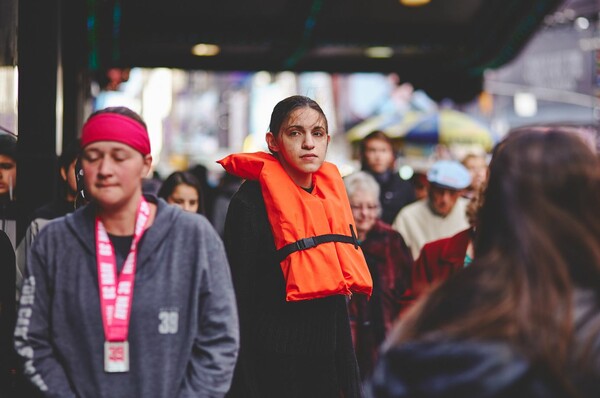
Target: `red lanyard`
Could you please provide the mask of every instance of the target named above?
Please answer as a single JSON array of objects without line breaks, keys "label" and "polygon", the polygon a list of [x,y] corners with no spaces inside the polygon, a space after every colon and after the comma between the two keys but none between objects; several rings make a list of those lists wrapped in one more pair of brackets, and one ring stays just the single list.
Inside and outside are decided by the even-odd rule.
[{"label": "red lanyard", "polygon": [[131,247],[121,272],[117,280],[117,272],[116,259],[113,246],[99,217],[96,217],[96,245],[98,277],[101,309],[105,336],[106,341],[127,341],[128,333],[137,259],[137,245],[143,234],[150,212],[150,208],[143,196],[137,211],[135,229]]}]

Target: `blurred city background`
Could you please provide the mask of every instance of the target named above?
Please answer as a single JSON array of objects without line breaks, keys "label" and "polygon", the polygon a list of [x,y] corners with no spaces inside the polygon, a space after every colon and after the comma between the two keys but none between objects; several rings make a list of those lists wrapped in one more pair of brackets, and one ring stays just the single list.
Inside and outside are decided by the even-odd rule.
[{"label": "blurred city background", "polygon": [[[139,112],[149,125],[157,176],[203,164],[208,170],[209,183],[216,185],[222,173],[214,161],[231,152],[265,150],[264,137],[273,105],[286,96],[298,93],[314,98],[327,113],[332,141],[328,156],[345,175],[358,168],[357,142],[372,130],[381,129],[393,137],[397,145],[400,173],[407,180],[415,170],[424,170],[434,159],[448,157],[461,158],[466,152],[490,152],[494,144],[512,127],[538,122],[560,121],[586,125],[599,122],[600,63],[599,0],[547,1],[432,1],[417,8],[397,20],[388,17],[390,2],[310,2],[292,7],[289,2],[198,2],[196,19],[183,15],[192,10],[191,2],[89,1],[85,2],[51,1],[37,9],[13,0],[0,1],[0,127],[18,134],[24,167],[18,171],[22,190],[40,191],[50,153],[59,154],[68,139],[76,137],[83,119],[95,109],[122,104]],[[183,42],[210,42],[195,49],[194,62],[176,54]],[[364,62],[354,58],[352,45],[372,45]],[[28,206],[33,208],[47,199],[35,194]],[[268,42],[280,52],[266,52],[260,41]],[[286,19],[284,12],[302,14],[296,19]],[[358,3],[375,11],[363,15]],[[286,52],[281,49],[293,39],[295,44]],[[230,8],[229,21],[219,16]],[[28,184],[25,178],[38,179]]]}]

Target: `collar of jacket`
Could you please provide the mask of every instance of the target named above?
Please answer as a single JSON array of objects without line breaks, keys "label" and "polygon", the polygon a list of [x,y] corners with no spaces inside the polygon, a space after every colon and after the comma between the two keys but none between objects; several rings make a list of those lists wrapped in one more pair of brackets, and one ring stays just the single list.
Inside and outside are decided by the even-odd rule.
[{"label": "collar of jacket", "polygon": [[[148,228],[144,234],[144,244],[140,246],[138,254],[138,264],[143,264],[154,253],[155,249],[175,225],[180,214],[174,206],[170,206],[163,200],[153,195],[143,194],[147,201],[156,204],[157,209],[153,225],[160,225],[162,228]],[[96,207],[93,203],[89,203],[66,216],[66,224],[72,231],[83,247],[90,253],[95,253],[95,236],[94,225],[96,211]]]},{"label": "collar of jacket", "polygon": [[472,227],[471,227],[456,234],[447,240],[443,248],[442,248],[439,261],[441,265],[463,267],[467,248],[472,235]]}]

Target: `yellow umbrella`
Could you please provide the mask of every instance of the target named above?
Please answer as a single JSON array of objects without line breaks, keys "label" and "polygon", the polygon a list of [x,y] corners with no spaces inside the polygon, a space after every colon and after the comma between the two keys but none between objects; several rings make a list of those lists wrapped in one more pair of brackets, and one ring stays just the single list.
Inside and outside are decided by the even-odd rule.
[{"label": "yellow umbrella", "polygon": [[439,143],[448,145],[457,144],[474,144],[481,145],[486,151],[490,151],[494,146],[496,139],[495,135],[491,129],[482,122],[465,113],[449,109],[444,109],[439,111],[425,116],[416,121],[413,125],[406,129],[402,137],[404,142],[417,144],[434,145]]},{"label": "yellow umbrella", "polygon": [[384,130],[388,126],[397,123],[403,118],[403,115],[396,113],[391,114],[383,114],[371,117],[362,121],[350,129],[346,133],[346,138],[351,142],[360,141],[368,134],[376,130]]},{"label": "yellow umbrella", "polygon": [[382,130],[391,138],[400,138],[404,136],[410,127],[411,127],[425,116],[425,113],[418,111],[409,111],[404,114],[404,116],[400,122],[390,125]]}]

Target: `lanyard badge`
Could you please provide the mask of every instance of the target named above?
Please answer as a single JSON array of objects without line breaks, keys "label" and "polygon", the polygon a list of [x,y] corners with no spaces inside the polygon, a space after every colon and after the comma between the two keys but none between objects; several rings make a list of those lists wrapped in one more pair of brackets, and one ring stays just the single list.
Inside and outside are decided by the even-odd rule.
[{"label": "lanyard badge", "polygon": [[127,339],[129,326],[137,259],[137,245],[143,234],[150,212],[150,208],[143,196],[137,211],[135,229],[131,247],[120,275],[117,274],[116,258],[113,245],[109,238],[104,226],[99,217],[96,217],[96,250],[98,277],[101,310],[103,322],[105,340],[104,349],[104,368],[106,372],[129,372],[129,347]]}]

